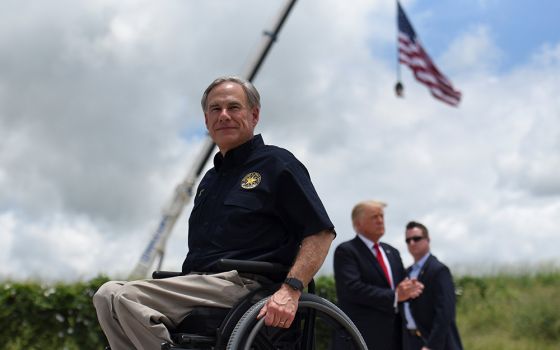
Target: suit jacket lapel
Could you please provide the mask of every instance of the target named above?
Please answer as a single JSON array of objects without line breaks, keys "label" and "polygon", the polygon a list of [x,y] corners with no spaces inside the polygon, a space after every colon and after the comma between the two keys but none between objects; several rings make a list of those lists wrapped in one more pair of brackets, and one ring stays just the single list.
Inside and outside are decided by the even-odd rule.
[{"label": "suit jacket lapel", "polygon": [[425,276],[424,276],[427,270],[429,269],[430,263],[435,257],[432,255],[430,255],[422,267],[417,278],[420,282],[423,282]]},{"label": "suit jacket lapel", "polygon": [[398,276],[394,275],[397,273],[397,264],[395,261],[396,257],[390,249],[386,247],[384,243],[381,243],[380,246],[383,250],[384,251],[387,258],[387,261],[390,266],[391,274],[393,282],[394,282],[398,280]]},{"label": "suit jacket lapel", "polygon": [[[390,286],[380,265],[372,251],[371,252],[367,246],[357,235],[354,240],[356,241],[356,245],[361,252],[362,256],[367,256],[371,266],[378,272],[379,278],[386,282],[387,286],[390,287]],[[383,249],[387,255],[385,248],[380,244],[381,249]]]}]

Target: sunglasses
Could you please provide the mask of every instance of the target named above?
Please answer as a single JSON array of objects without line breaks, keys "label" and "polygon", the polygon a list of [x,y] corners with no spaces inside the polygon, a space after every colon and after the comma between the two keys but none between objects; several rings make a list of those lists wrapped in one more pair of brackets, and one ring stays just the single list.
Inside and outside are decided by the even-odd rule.
[{"label": "sunglasses", "polygon": [[419,236],[414,236],[412,237],[406,238],[405,241],[407,244],[410,244],[411,241],[413,241],[417,243],[418,242],[427,237]]}]

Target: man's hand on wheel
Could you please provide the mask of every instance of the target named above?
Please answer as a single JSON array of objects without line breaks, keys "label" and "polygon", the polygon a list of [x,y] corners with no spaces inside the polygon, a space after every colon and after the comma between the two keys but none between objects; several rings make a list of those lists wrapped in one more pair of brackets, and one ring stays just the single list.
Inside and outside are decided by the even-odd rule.
[{"label": "man's hand on wheel", "polygon": [[264,317],[266,326],[270,326],[282,328],[289,328],[294,320],[298,305],[298,300],[302,293],[285,285],[281,285],[283,286],[271,296],[260,311],[256,319],[260,319]]}]

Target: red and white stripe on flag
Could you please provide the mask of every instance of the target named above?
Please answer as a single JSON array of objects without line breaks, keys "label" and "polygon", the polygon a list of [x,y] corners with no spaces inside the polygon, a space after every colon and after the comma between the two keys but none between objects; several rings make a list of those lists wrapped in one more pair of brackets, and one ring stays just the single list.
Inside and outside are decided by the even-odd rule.
[{"label": "red and white stripe on flag", "polygon": [[438,69],[422,46],[404,12],[399,3],[398,8],[399,12],[398,21],[398,25],[399,31],[398,40],[399,62],[410,67],[416,79],[427,86],[433,96],[438,99],[453,106],[457,106],[461,99],[461,92],[455,89],[447,78]]}]

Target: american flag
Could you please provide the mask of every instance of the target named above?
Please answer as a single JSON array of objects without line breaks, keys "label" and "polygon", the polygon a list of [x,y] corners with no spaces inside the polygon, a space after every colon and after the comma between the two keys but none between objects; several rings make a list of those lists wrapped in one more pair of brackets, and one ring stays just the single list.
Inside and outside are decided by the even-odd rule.
[{"label": "american flag", "polygon": [[461,98],[461,92],[454,89],[451,83],[438,69],[422,46],[412,26],[402,8],[399,2],[397,2],[398,8],[398,42],[399,62],[409,66],[413,72],[416,79],[427,86],[433,96],[438,99],[453,106],[457,106]]}]

